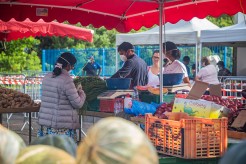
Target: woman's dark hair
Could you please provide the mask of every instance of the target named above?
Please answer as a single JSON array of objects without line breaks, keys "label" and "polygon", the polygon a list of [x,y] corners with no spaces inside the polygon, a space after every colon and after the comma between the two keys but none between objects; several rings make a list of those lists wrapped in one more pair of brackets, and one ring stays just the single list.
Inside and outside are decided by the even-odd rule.
[{"label": "woman's dark hair", "polygon": [[164,43],[163,44],[163,50],[167,52],[167,51],[171,51],[171,56],[175,59],[180,59],[181,55],[181,53],[179,49],[177,47],[175,43],[168,41]]},{"label": "woman's dark hair", "polygon": [[180,50],[176,49],[177,50],[172,50],[171,53],[172,57],[176,59],[180,59],[181,55],[181,54]]},{"label": "woman's dark hair", "polygon": [[153,57],[155,53],[159,53],[159,50],[154,50],[152,56]]},{"label": "woman's dark hair", "polygon": [[68,52],[64,52],[66,53],[62,53],[60,57],[57,59],[55,67],[53,71],[53,75],[55,76],[59,76],[61,74],[62,70],[62,69],[67,67],[67,65],[71,65],[71,66],[75,65],[75,64],[77,61],[74,55]]},{"label": "woman's dark hair", "polygon": [[210,64],[210,60],[206,57],[203,57],[201,61],[203,63],[204,61],[205,65],[206,66]]}]

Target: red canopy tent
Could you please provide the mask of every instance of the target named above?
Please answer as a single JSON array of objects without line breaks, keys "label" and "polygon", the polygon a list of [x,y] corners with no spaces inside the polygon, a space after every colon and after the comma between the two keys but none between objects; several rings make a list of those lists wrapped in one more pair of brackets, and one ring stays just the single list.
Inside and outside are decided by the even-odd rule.
[{"label": "red canopy tent", "polygon": [[[181,19],[183,19],[187,21],[194,17],[204,18],[208,15],[216,17],[220,16],[222,14],[234,15],[238,12],[246,13],[246,0],[61,0],[57,1],[43,0],[0,0],[0,19],[6,21],[14,18],[19,21],[29,18],[33,21],[36,21],[41,18],[46,21],[50,21],[57,20],[58,22],[62,22],[66,20],[73,24],[80,22],[84,26],[91,24],[95,27],[99,27],[104,26],[108,29],[112,29],[114,28],[120,32],[128,32],[133,29],[137,30],[144,26],[149,28],[156,24],[162,27],[162,24],[168,22],[175,23]],[[160,27],[160,32],[159,44],[160,52],[162,52],[163,33]],[[160,73],[160,88],[162,88],[162,72]],[[163,60],[160,60],[160,65],[163,65]],[[160,89],[160,94],[162,94],[162,89]],[[162,96],[160,97],[160,101],[162,101]]]},{"label": "red canopy tent", "polygon": [[12,17],[19,21],[22,21],[29,17],[31,21],[36,21],[41,18],[46,22],[56,20],[59,22],[69,21],[69,23],[74,24],[79,22],[84,26],[91,24],[95,27],[99,27],[104,26],[108,29],[116,28],[120,32],[127,32],[133,29],[137,30],[144,26],[149,28],[155,24],[159,24],[159,4],[164,4],[164,12],[165,18],[164,22],[168,22],[175,23],[181,19],[183,19],[187,21],[194,17],[203,18],[208,15],[217,17],[223,14],[235,15],[238,12],[246,13],[246,0],[59,0],[55,1],[47,0],[0,0],[0,19],[4,21],[9,21]]},{"label": "red canopy tent", "polygon": [[50,23],[45,22],[41,19],[36,22],[33,22],[28,19],[27,19],[22,22],[17,21],[14,19],[9,20],[11,21],[6,22],[0,21],[0,40],[9,41],[23,38],[33,36],[33,37],[38,36],[62,36],[62,37],[66,36],[84,40],[90,42],[94,41],[93,40],[93,30],[91,30],[66,24],[55,22],[48,22]]}]

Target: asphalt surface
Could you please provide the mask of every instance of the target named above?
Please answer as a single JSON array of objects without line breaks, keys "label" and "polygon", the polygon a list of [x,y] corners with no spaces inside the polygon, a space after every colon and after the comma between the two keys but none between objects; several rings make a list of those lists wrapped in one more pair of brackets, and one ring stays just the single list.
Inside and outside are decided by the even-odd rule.
[{"label": "asphalt surface", "polygon": [[[16,133],[21,137],[22,137],[26,144],[28,145],[29,143],[29,126],[27,122],[25,125],[25,121],[29,121],[27,120],[29,119],[24,117],[24,113],[16,113],[18,114],[13,114],[9,120],[9,127],[8,127],[7,120],[7,114],[3,114],[3,126],[7,127]],[[87,116],[89,117],[84,117],[82,127],[83,131],[86,133],[88,129],[93,125],[94,120],[95,122],[99,120],[99,118],[95,118],[91,117]],[[37,119],[38,118],[33,117],[32,120],[32,125],[33,129],[31,135],[32,133],[32,140],[35,140],[37,137],[37,133],[39,126]],[[81,136],[82,140],[84,136],[82,132]],[[8,117],[10,116],[9,114]],[[23,127],[24,125],[24,129]],[[79,132],[78,133],[79,135]]]}]

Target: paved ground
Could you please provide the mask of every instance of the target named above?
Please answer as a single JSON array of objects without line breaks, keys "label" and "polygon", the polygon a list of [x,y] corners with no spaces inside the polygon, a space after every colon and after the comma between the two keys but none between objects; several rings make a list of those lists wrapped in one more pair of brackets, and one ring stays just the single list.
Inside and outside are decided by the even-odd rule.
[{"label": "paved ground", "polygon": [[[24,118],[24,114],[19,113],[17,114],[13,114],[10,119],[9,122],[9,129],[15,132],[22,137],[26,144],[28,144],[29,140],[29,126],[27,123],[25,126],[23,129],[24,130],[21,130],[26,120]],[[84,132],[86,133],[90,126],[91,127],[93,124],[93,118],[91,117],[85,117],[83,120],[83,125],[82,127]],[[36,137],[37,139],[37,131],[39,127],[39,126],[37,122],[37,118],[32,118],[32,128],[33,126],[32,134],[32,139],[33,141]],[[3,126],[7,127],[7,116],[5,113],[3,116]],[[94,120],[95,122],[99,120],[98,118],[94,118]],[[82,138],[84,137],[82,133]]]}]

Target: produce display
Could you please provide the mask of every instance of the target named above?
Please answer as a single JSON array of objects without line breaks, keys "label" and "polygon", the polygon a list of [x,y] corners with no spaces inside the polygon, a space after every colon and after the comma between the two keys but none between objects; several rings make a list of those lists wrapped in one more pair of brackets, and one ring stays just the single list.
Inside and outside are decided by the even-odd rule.
[{"label": "produce display", "polygon": [[48,136],[40,137],[38,138],[31,143],[31,145],[47,145],[55,147],[63,150],[74,157],[76,156],[76,152],[77,146],[72,138],[65,135],[46,135]]},{"label": "produce display", "polygon": [[242,104],[240,100],[234,99],[228,99],[230,98],[225,99],[217,96],[204,95],[200,98],[208,101],[212,101],[229,109],[229,112],[227,118],[228,116],[228,125],[230,126],[238,115],[241,110],[246,110],[246,104]]},{"label": "produce display", "polygon": [[[149,87],[148,90],[149,92],[156,95],[160,95],[160,88]],[[168,92],[169,91],[165,88],[163,88],[163,94],[167,94]]]},{"label": "produce display", "polygon": [[107,90],[106,83],[104,80],[98,77],[94,76],[90,76],[88,77],[79,77],[75,79],[74,80],[75,85],[76,87],[80,85],[81,85],[86,95],[86,100],[83,106],[79,111],[80,115],[83,111],[87,110],[91,110],[89,109],[94,107],[92,106],[95,102],[96,99],[97,101],[97,96]]},{"label": "produce display", "polygon": [[155,149],[146,136],[142,130],[141,130],[133,123],[123,119],[114,117],[109,117],[101,120],[90,129],[86,137],[83,142],[79,146],[77,152],[77,163],[80,164],[90,163],[111,164],[119,164],[117,163],[126,164],[158,164],[158,157]]},{"label": "produce display", "polygon": [[29,146],[22,150],[21,151],[15,161],[15,164],[60,164],[76,164],[76,162],[75,158],[69,155],[69,154],[62,150],[51,146],[43,145],[35,145],[33,146]]},{"label": "produce display", "polygon": [[166,116],[166,112],[172,112],[173,105],[173,101],[172,103],[164,103],[157,107],[157,109],[155,113],[154,112],[154,116],[155,116],[161,119],[168,119],[167,114]]},{"label": "produce display", "polygon": [[0,108],[17,108],[32,107],[36,107],[40,105],[34,103],[34,102],[29,95],[16,91],[11,89],[0,87]]},{"label": "produce display", "polygon": [[15,162],[15,160],[21,150],[25,148],[26,146],[24,142],[20,136],[19,136],[14,132],[9,130],[1,125],[0,126],[0,163],[3,164],[14,164]]}]

